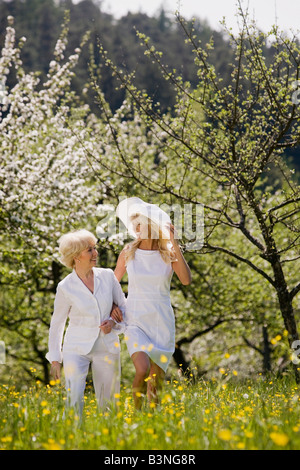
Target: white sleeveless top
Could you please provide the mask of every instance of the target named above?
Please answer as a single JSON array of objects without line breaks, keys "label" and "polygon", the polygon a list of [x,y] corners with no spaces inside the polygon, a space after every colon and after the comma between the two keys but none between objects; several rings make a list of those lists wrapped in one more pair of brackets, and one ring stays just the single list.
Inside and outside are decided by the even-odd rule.
[{"label": "white sleeveless top", "polygon": [[175,349],[175,319],[170,297],[170,284],[173,272],[171,264],[166,264],[163,260],[158,250],[147,250],[137,249],[135,253],[135,258],[127,263],[128,283],[128,295],[126,305],[126,323],[125,338],[130,356],[135,352],[139,351],[143,351],[148,354],[151,359],[165,371],[171,359]]}]

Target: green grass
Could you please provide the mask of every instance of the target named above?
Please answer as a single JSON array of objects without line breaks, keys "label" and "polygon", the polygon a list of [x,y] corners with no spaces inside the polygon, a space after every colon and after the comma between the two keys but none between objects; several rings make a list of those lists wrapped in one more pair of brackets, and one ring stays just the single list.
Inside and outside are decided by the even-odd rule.
[{"label": "green grass", "polygon": [[115,405],[108,411],[98,411],[92,387],[87,387],[83,418],[81,423],[70,409],[65,412],[65,391],[61,384],[56,384],[46,387],[38,383],[26,391],[18,391],[14,386],[0,385],[0,449],[53,449],[72,449],[133,450],[146,449],[150,450],[247,449],[300,449],[300,388],[291,380],[287,378],[269,380],[259,377],[255,380],[240,380],[233,376],[224,377],[221,373],[219,378],[192,384],[185,378],[177,379],[166,382],[161,397],[161,403],[153,408],[147,404],[141,412],[134,411],[130,387],[123,387]]}]

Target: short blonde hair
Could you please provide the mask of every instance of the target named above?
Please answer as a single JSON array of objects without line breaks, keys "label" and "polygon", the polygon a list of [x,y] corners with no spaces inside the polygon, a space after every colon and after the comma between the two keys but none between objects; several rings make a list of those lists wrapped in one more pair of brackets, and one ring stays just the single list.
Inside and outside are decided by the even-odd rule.
[{"label": "short blonde hair", "polygon": [[85,249],[89,248],[90,244],[91,243],[96,245],[97,239],[92,233],[85,229],[81,229],[76,231],[65,234],[59,239],[59,251],[61,256],[60,258],[60,262],[67,267],[71,269],[75,268],[75,258],[79,256]]}]

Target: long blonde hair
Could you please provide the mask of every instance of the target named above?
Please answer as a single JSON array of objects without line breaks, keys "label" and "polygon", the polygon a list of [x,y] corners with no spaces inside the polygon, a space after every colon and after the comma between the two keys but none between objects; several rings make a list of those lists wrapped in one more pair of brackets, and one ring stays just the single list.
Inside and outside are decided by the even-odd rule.
[{"label": "long blonde hair", "polygon": [[[168,264],[176,261],[176,257],[174,252],[173,247],[170,247],[170,240],[165,238],[161,229],[157,224],[147,217],[143,215],[139,214],[135,214],[130,217],[131,221],[135,227],[140,223],[141,223],[148,228],[148,238],[157,239],[158,246],[158,250],[164,262]],[[142,242],[142,238],[137,238],[137,239],[129,243],[124,247],[125,259],[125,264],[126,264],[135,257],[135,252]]]}]

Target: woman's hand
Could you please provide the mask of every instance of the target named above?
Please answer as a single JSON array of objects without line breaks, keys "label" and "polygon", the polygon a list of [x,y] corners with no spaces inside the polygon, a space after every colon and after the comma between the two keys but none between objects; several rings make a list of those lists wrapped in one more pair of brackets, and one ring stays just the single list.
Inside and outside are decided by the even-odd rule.
[{"label": "woman's hand", "polygon": [[61,374],[61,364],[57,361],[53,361],[51,364],[51,368],[50,373],[54,380],[60,380]]},{"label": "woman's hand", "polygon": [[105,320],[101,323],[100,328],[103,332],[105,334],[106,334],[110,333],[114,324],[113,320],[109,319],[108,319],[106,320]]},{"label": "woman's hand", "polygon": [[110,315],[110,317],[118,323],[123,321],[123,317],[122,312],[119,307],[115,304],[113,303],[112,309]]}]

